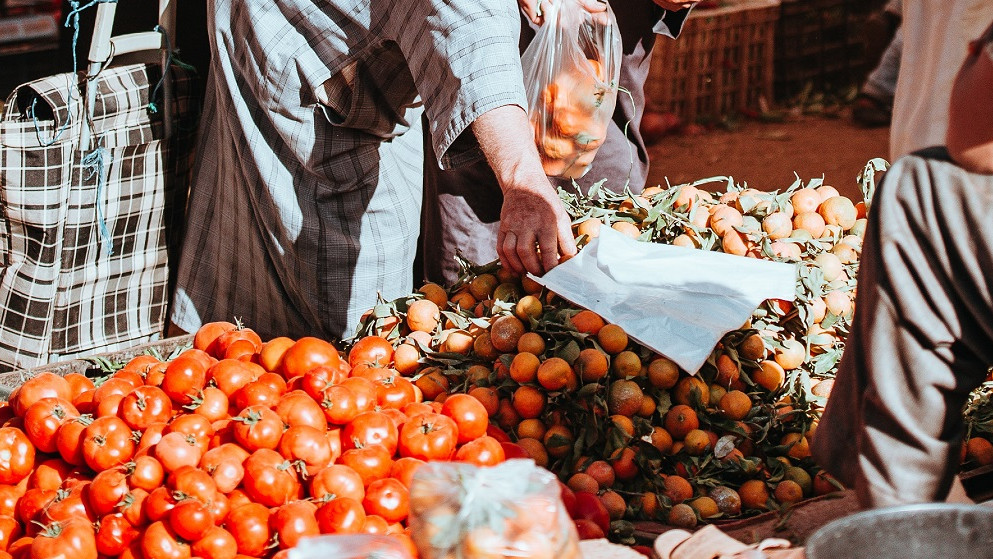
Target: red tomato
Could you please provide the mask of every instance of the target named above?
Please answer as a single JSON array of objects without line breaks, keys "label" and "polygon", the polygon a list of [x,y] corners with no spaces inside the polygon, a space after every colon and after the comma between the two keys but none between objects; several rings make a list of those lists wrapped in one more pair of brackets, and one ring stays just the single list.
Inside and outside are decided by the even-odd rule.
[{"label": "red tomato", "polygon": [[24,431],[28,438],[38,451],[49,453],[53,453],[57,450],[56,439],[57,430],[67,421],[80,415],[69,401],[57,398],[42,398],[30,406],[25,413],[24,420]]},{"label": "red tomato", "polygon": [[[0,515],[15,516],[18,500],[23,496],[24,492],[14,485],[0,485]],[[40,488],[37,489],[48,491],[54,491],[54,489]]]},{"label": "red tomato", "polygon": [[152,386],[141,386],[124,396],[118,410],[118,414],[132,430],[143,430],[153,423],[158,422],[168,422],[172,417],[173,410],[171,398],[160,388]]},{"label": "red tomato", "polygon": [[327,430],[327,421],[321,406],[305,392],[301,390],[296,390],[284,394],[273,408],[284,424],[291,427],[297,425],[307,425],[322,431]]},{"label": "red tomato", "polygon": [[284,354],[295,342],[293,339],[286,337],[277,337],[263,343],[263,346],[259,353],[259,364],[267,371],[274,372],[278,372],[281,361]]},{"label": "red tomato", "polygon": [[212,422],[228,417],[229,399],[225,393],[218,388],[211,386],[207,386],[201,392],[186,409],[192,410],[195,414],[203,416]]},{"label": "red tomato", "polygon": [[74,518],[87,518],[92,521],[96,518],[83,502],[84,493],[88,492],[88,487],[91,482],[86,481],[73,485],[68,491],[62,490],[56,492],[56,497],[52,502],[47,505],[43,514],[43,522],[54,521],[62,521]]},{"label": "red tomato", "polygon": [[241,411],[233,420],[234,424],[233,433],[235,440],[248,451],[253,452],[259,449],[275,449],[278,445],[284,426],[282,421],[276,413],[267,407],[261,406],[250,406]]},{"label": "red tomato", "polygon": [[160,486],[163,482],[165,474],[163,466],[156,458],[149,456],[142,456],[135,459],[129,467],[129,472],[127,477],[128,485],[132,488],[139,488],[147,491],[151,491]]},{"label": "red tomato", "polygon": [[287,392],[287,380],[277,373],[269,372],[264,372],[256,379],[258,382],[262,382],[269,385],[276,390],[280,397]]},{"label": "red tomato", "polygon": [[576,500],[574,520],[585,519],[593,521],[602,529],[604,533],[608,533],[610,520],[608,512],[600,499],[596,494],[587,492],[576,492],[575,495]]},{"label": "red tomato", "polygon": [[503,442],[501,445],[504,451],[505,459],[520,458],[527,459],[531,457],[527,450],[515,443]]},{"label": "red tomato", "polygon": [[503,443],[508,442],[512,442],[508,434],[502,429],[498,425],[491,424],[487,427],[486,434],[489,436],[495,438],[498,442]]},{"label": "red tomato", "polygon": [[389,416],[380,412],[366,412],[359,415],[343,429],[341,434],[343,450],[367,447],[373,445],[382,445],[392,455],[396,452],[399,434],[395,424]]},{"label": "red tomato", "polygon": [[494,438],[489,436],[484,436],[466,443],[457,450],[455,458],[458,461],[467,462],[479,466],[493,466],[502,462],[505,460],[505,454],[501,443]]},{"label": "red tomato", "polygon": [[225,494],[218,491],[215,496],[212,502],[209,503],[209,509],[212,515],[215,525],[220,526],[226,518],[230,510],[230,506],[229,501]]},{"label": "red tomato", "polygon": [[97,559],[97,550],[94,530],[89,521],[84,518],[74,518],[62,523],[55,523],[48,525],[38,533],[31,545],[30,559],[49,559],[58,557],[68,559]]},{"label": "red tomato", "polygon": [[148,523],[147,513],[145,507],[145,501],[149,495],[148,491],[138,488],[133,488],[125,497],[120,507],[120,512],[131,525],[137,527],[141,527]]},{"label": "red tomato", "polygon": [[363,364],[359,364],[351,369],[349,374],[351,378],[364,378],[371,381],[376,382],[383,380],[395,374],[393,370],[375,365]]},{"label": "red tomato", "polygon": [[[85,375],[77,373],[69,373],[64,378],[69,386],[70,394],[70,401],[71,401],[84,392],[95,389],[94,382],[85,376]],[[152,358],[154,362],[156,359]]]},{"label": "red tomato", "polygon": [[339,497],[330,500],[319,507],[315,514],[320,533],[325,534],[356,534],[361,532],[366,520],[366,514],[360,501],[350,497]]},{"label": "red tomato", "polygon": [[167,487],[187,497],[195,498],[206,503],[212,501],[216,495],[217,489],[216,485],[210,475],[206,472],[195,467],[183,466],[170,474],[167,478]]},{"label": "red tomato", "polygon": [[392,374],[376,383],[377,393],[377,402],[380,407],[401,410],[407,405],[416,401],[416,389],[413,383],[407,379],[397,374]]},{"label": "red tomato", "polygon": [[271,407],[278,401],[280,396],[278,390],[269,384],[255,380],[247,384],[235,392],[232,401],[236,409],[243,409],[250,406],[259,406]]},{"label": "red tomato", "polygon": [[301,538],[320,535],[320,531],[315,514],[317,507],[312,502],[300,500],[288,503],[279,507],[273,511],[269,518],[269,530],[276,535],[280,548],[288,549],[296,546]]},{"label": "red tomato", "polygon": [[350,389],[356,396],[355,404],[356,404],[357,413],[361,413],[374,410],[377,401],[375,383],[368,379],[357,377],[349,377],[343,381],[338,385]]},{"label": "red tomato", "polygon": [[424,460],[448,460],[454,454],[458,436],[458,429],[455,421],[448,417],[440,414],[422,414],[409,419],[404,425],[399,438],[399,452],[402,457],[412,457]]},{"label": "red tomato", "polygon": [[11,543],[21,537],[23,531],[20,524],[13,516],[5,515],[0,515],[0,550],[6,551]]},{"label": "red tomato", "polygon": [[207,368],[202,361],[194,357],[185,357],[181,356],[171,362],[165,371],[161,388],[173,402],[179,405],[190,405],[204,387],[207,379],[206,372]]},{"label": "red tomato", "polygon": [[67,381],[62,377],[50,372],[43,372],[25,381],[18,388],[15,394],[12,394],[10,400],[12,404],[14,413],[18,416],[23,417],[28,408],[42,398],[53,397],[68,401],[72,400],[71,390]]},{"label": "red tomato", "polygon": [[[131,459],[135,451],[135,446],[130,429],[124,421],[115,416],[96,418],[83,432],[83,456],[87,465],[95,471],[102,471],[125,463]],[[73,463],[67,457],[66,462]]]},{"label": "red tomato", "polygon": [[87,488],[87,501],[93,513],[99,516],[109,515],[116,511],[117,506],[130,490],[127,483],[127,477],[123,471],[117,468],[98,472]]},{"label": "red tomato", "polygon": [[344,425],[350,422],[360,413],[355,392],[343,385],[335,385],[327,388],[324,394],[324,398],[320,405],[327,421],[332,424],[337,425]]},{"label": "red tomato", "polygon": [[196,499],[186,499],[177,503],[168,513],[168,525],[177,536],[188,542],[197,541],[205,535],[210,528],[214,527],[214,518],[207,505]]},{"label": "red tomato", "polygon": [[284,352],[281,361],[281,367],[284,377],[288,379],[306,374],[311,369],[322,366],[328,366],[334,368],[338,366],[340,359],[338,352],[333,345],[326,341],[312,337],[303,337],[298,340]]},{"label": "red tomato", "polygon": [[38,532],[38,526],[36,523],[43,520],[41,513],[56,498],[56,492],[52,491],[37,489],[31,489],[26,491],[22,497],[16,502],[15,516],[22,524],[30,535]]},{"label": "red tomato", "polygon": [[310,481],[310,493],[312,498],[319,502],[336,497],[348,497],[360,503],[364,496],[364,487],[363,478],[353,468],[340,464],[333,464],[319,471]]},{"label": "red tomato", "polygon": [[123,368],[114,373],[111,378],[123,380],[129,383],[134,388],[145,386],[144,377],[136,371],[130,370]]},{"label": "red tomato", "polygon": [[94,395],[95,413],[96,417],[115,417],[118,415],[120,404],[123,400],[123,395],[118,393],[114,393],[101,398],[95,391]]},{"label": "red tomato", "polygon": [[34,466],[35,458],[35,448],[23,431],[14,427],[1,427],[0,432],[0,484],[16,484],[27,477]]},{"label": "red tomato", "polygon": [[235,443],[225,443],[207,451],[204,455],[200,463],[200,468],[208,472],[213,469],[219,464],[226,461],[234,461],[240,464],[251,454]]},{"label": "red tomato", "polygon": [[219,492],[225,494],[229,493],[239,486],[244,477],[245,471],[242,462],[231,458],[227,458],[220,461],[209,470],[210,474],[216,485]]},{"label": "red tomato", "polygon": [[363,480],[363,486],[368,486],[371,482],[388,476],[392,465],[392,454],[381,445],[373,445],[362,448],[354,448],[343,452],[338,462],[355,470]]},{"label": "red tomato", "polygon": [[255,331],[249,328],[242,327],[222,333],[215,341],[217,346],[211,354],[215,357],[220,358],[224,357],[230,348],[236,343],[240,341],[248,341],[251,345],[253,353],[261,350],[263,345],[260,337]]},{"label": "red tomato", "polygon": [[124,552],[139,535],[138,531],[121,513],[101,517],[95,536],[96,549],[102,556],[115,557]]},{"label": "red tomato", "polygon": [[77,477],[73,470],[73,466],[58,458],[46,460],[36,466],[28,478],[26,488],[38,488],[50,490],[58,490],[62,485],[63,481],[71,477]]},{"label": "red tomato", "polygon": [[237,543],[231,533],[221,527],[215,526],[207,531],[203,537],[192,544],[192,552],[195,556],[204,559],[235,559],[238,551],[237,547]]},{"label": "red tomato", "polygon": [[205,452],[208,446],[210,440],[214,433],[213,427],[210,421],[202,415],[194,414],[187,414],[176,417],[168,426],[163,433],[165,434],[176,432],[193,437],[195,444]]},{"label": "red tomato", "polygon": [[175,507],[177,503],[173,496],[173,492],[166,487],[159,487],[148,494],[143,503],[143,511],[148,521],[153,522],[167,519],[169,512]]},{"label": "red tomato", "polygon": [[158,422],[152,424],[141,433],[140,439],[136,450],[136,454],[145,453],[161,440],[169,425],[164,422]]},{"label": "red tomato", "polygon": [[488,414],[482,403],[474,397],[467,394],[452,394],[444,401],[441,413],[453,419],[458,427],[458,442],[462,444],[480,437],[486,434],[486,430],[489,424]]},{"label": "red tomato", "polygon": [[367,515],[363,525],[361,533],[374,534],[387,534],[390,528],[389,523],[383,518],[377,515]]},{"label": "red tomato", "polygon": [[217,321],[204,324],[198,329],[194,336],[193,347],[202,351],[212,354],[216,353],[216,342],[221,335],[229,331],[235,330],[238,327],[234,324],[226,321]]},{"label": "red tomato", "polygon": [[171,432],[163,435],[161,440],[154,447],[154,457],[159,461],[166,472],[171,472],[183,466],[189,466],[193,467],[198,465],[203,454],[201,447],[197,443],[195,437],[178,432]]},{"label": "red tomato", "polygon": [[296,425],[288,428],[282,435],[279,445],[279,453],[293,465],[299,464],[303,466],[305,475],[312,476],[330,464],[332,459],[332,455],[326,432],[307,425]]},{"label": "red tomato", "polygon": [[153,523],[146,528],[141,538],[141,551],[146,559],[191,559],[190,545],[180,539],[174,531],[164,522],[160,520]]},{"label": "red tomato", "polygon": [[30,551],[34,538],[30,536],[23,536],[13,542],[12,542],[7,551],[11,555],[12,559],[30,559]]},{"label": "red tomato", "polygon": [[212,380],[221,391],[230,399],[240,389],[260,376],[265,372],[261,367],[255,364],[235,359],[223,359],[211,366],[207,371],[207,379]]},{"label": "red tomato", "polygon": [[[160,387],[164,379],[164,373],[168,366],[168,363],[163,362],[152,365],[145,374],[145,385],[152,386]],[[131,545],[134,547],[135,543]]]},{"label": "red tomato", "polygon": [[264,554],[271,539],[271,535],[268,525],[268,521],[270,513],[267,507],[259,503],[250,503],[231,510],[225,523],[225,527],[231,534],[237,543],[237,549],[238,553],[252,557],[260,557]]},{"label": "red tomato", "polygon": [[428,403],[415,401],[404,406],[401,411],[409,418],[422,413],[435,413],[435,411]]},{"label": "red tomato", "polygon": [[407,518],[409,510],[409,494],[408,490],[401,481],[391,478],[385,478],[371,482],[366,490],[363,502],[363,507],[366,513],[380,516],[390,523],[399,522]]},{"label": "red tomato", "polygon": [[245,473],[242,484],[245,491],[253,501],[272,507],[278,506],[301,496],[301,487],[291,464],[278,453],[269,449],[258,449],[244,462],[244,469]]},{"label": "red tomato", "polygon": [[324,393],[326,389],[343,381],[347,377],[339,368],[325,367],[317,367],[304,374],[301,381],[301,389],[303,390],[316,401],[320,402],[324,400]]},{"label": "red tomato", "polygon": [[236,359],[246,361],[251,361],[255,359],[257,355],[257,350],[255,345],[249,340],[241,339],[235,341],[228,345],[224,353],[221,357],[225,359]]},{"label": "red tomato", "polygon": [[390,342],[384,338],[379,336],[368,336],[361,339],[353,345],[348,354],[348,362],[350,366],[354,368],[357,364],[374,364],[381,367],[385,367],[389,365],[392,360],[394,351]]},{"label": "red tomato", "polygon": [[417,458],[409,457],[404,457],[395,461],[392,466],[389,476],[390,477],[398,480],[409,490],[413,476],[417,469],[426,462]]}]

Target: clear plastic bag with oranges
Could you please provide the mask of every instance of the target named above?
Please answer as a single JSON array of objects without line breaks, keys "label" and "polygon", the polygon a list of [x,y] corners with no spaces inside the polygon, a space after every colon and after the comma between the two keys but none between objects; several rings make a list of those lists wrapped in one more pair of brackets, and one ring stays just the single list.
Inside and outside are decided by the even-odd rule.
[{"label": "clear plastic bag with oranges", "polygon": [[581,559],[576,529],[562,502],[559,483],[553,473],[536,466],[532,460],[513,459],[492,467],[481,468],[470,464],[450,462],[431,462],[418,468],[411,485],[409,522],[412,535],[421,559],[488,559],[494,557],[515,557],[535,559]]},{"label": "clear plastic bag with oranges", "polygon": [[617,100],[621,53],[620,35],[615,17],[608,3],[604,12],[591,13],[577,0],[554,0],[544,4],[544,23],[521,58],[529,105],[528,110],[538,149],[546,175],[567,178],[579,178],[587,172],[604,140]]}]

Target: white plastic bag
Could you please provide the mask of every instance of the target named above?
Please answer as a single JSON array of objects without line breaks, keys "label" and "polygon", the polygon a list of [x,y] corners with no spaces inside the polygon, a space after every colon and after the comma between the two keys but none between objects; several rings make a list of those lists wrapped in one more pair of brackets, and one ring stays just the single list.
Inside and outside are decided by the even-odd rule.
[{"label": "white plastic bag", "polygon": [[554,474],[536,466],[532,460],[513,459],[492,467],[481,468],[469,464],[452,462],[431,462],[418,468],[411,485],[409,521],[412,535],[421,559],[488,559],[496,557],[543,559],[581,559],[576,529],[562,502],[560,485]]},{"label": "white plastic bag", "polygon": [[603,141],[616,104],[622,47],[615,17],[608,4],[605,12],[591,13],[581,6],[578,0],[555,0],[543,4],[545,22],[522,57],[530,120],[535,132],[535,139],[546,175],[577,179],[586,173]]}]

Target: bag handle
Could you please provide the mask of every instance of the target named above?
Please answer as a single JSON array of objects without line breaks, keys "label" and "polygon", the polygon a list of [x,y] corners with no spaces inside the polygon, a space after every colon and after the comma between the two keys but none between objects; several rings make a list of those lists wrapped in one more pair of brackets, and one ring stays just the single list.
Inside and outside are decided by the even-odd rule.
[{"label": "bag handle", "polygon": [[[159,30],[112,36],[112,30],[116,12],[116,1],[103,1],[98,4],[92,40],[88,56],[87,79],[91,79],[99,74],[112,56],[154,50],[161,51],[161,63],[163,75],[168,71],[171,45],[175,44],[176,0],[159,0]],[[94,114],[96,102],[96,87],[87,87],[80,145],[83,150],[89,149],[91,137],[90,123]],[[164,131],[167,138],[172,135],[172,81],[164,78]]]}]

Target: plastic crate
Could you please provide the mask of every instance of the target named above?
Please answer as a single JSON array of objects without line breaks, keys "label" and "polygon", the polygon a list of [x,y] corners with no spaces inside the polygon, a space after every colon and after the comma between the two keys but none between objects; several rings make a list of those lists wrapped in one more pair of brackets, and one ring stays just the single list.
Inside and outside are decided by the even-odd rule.
[{"label": "plastic crate", "polygon": [[774,41],[781,0],[744,0],[728,7],[694,10],[685,22],[683,32],[677,40],[656,40],[650,72],[645,88],[647,105],[654,110],[673,112],[685,120],[716,119],[735,113],[744,108],[757,109],[763,100],[772,100],[774,78]]},{"label": "plastic crate", "polygon": [[777,100],[791,99],[806,89],[821,92],[839,92],[861,82],[867,74],[865,48],[861,28],[867,17],[865,0],[782,0],[781,12],[776,35],[775,60],[775,95]]}]

